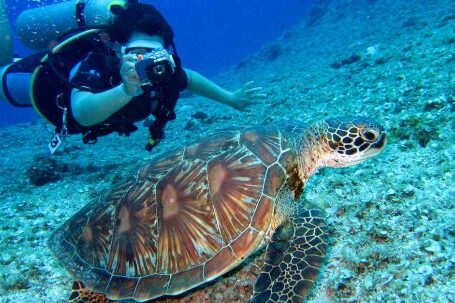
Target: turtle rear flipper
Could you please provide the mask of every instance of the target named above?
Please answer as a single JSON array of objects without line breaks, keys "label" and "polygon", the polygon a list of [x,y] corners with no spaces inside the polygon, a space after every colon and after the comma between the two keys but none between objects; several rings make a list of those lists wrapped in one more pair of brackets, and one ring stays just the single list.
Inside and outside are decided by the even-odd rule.
[{"label": "turtle rear flipper", "polygon": [[267,247],[267,252],[262,271],[259,276],[254,287],[254,292],[250,303],[295,302],[303,302],[311,290],[323,261],[327,248],[327,226],[322,214],[319,210],[307,210],[303,209],[295,216],[277,228],[270,242]]},{"label": "turtle rear flipper", "polygon": [[68,300],[69,303],[78,303],[82,302],[87,303],[107,303],[116,302],[107,298],[106,295],[98,293],[88,290],[85,286],[82,281],[74,281],[73,285],[72,286],[72,291]]}]

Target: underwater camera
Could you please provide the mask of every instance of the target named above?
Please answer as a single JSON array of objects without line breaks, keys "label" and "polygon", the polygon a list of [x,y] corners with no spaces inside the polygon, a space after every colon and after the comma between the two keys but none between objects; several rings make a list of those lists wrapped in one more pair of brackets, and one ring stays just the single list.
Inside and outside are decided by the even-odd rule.
[{"label": "underwater camera", "polygon": [[150,52],[138,56],[138,60],[135,64],[135,68],[138,75],[141,81],[141,88],[145,91],[150,91],[155,89],[159,86],[169,81],[172,74],[174,73],[176,65],[171,54],[166,50],[162,48],[158,48],[160,49],[155,49]]}]

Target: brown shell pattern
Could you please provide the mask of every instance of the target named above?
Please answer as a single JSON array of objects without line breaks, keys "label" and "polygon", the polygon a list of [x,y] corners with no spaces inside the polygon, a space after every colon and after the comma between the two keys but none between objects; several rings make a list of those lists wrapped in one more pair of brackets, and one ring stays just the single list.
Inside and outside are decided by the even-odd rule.
[{"label": "brown shell pattern", "polygon": [[161,158],[139,170],[137,176],[121,184],[105,196],[90,203],[70,219],[50,240],[50,246],[60,260],[74,276],[84,281],[87,286],[97,291],[106,293],[111,299],[132,298],[142,302],[165,294],[177,294],[214,278],[233,268],[258,247],[270,225],[276,197],[286,178],[284,163],[289,160],[289,152],[283,149],[286,143],[278,130],[266,129],[250,129],[243,132],[227,131],[219,133],[213,137],[199,141],[174,154]]}]

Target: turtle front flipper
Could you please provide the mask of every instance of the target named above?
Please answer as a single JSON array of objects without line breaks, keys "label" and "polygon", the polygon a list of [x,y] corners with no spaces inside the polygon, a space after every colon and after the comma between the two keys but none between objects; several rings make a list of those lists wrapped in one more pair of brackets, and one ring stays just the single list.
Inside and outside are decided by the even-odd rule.
[{"label": "turtle front flipper", "polygon": [[71,294],[68,300],[69,303],[82,303],[80,302],[89,303],[106,303],[117,302],[111,300],[106,297],[106,295],[98,293],[88,290],[85,286],[82,281],[74,281]]},{"label": "turtle front flipper", "polygon": [[290,219],[276,229],[268,246],[262,271],[258,277],[250,303],[294,302],[292,303],[303,302],[311,290],[323,261],[327,248],[327,229],[326,222],[319,210],[308,210],[302,209],[295,217]]}]

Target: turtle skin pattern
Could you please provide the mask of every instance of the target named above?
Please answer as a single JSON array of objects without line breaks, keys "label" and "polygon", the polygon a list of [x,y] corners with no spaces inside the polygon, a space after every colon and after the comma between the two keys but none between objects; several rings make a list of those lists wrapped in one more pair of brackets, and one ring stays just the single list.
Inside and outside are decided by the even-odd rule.
[{"label": "turtle skin pattern", "polygon": [[68,302],[71,303],[111,303],[116,302],[108,299],[105,294],[102,294],[91,291],[90,291],[84,287],[86,286],[80,281],[75,281],[72,286],[72,290],[69,299],[68,297]]},{"label": "turtle skin pattern", "polygon": [[[49,242],[50,247],[63,266],[77,279],[82,281],[90,290],[105,294],[112,300],[131,298],[138,301],[145,301],[165,295],[175,295],[218,277],[240,263],[261,245],[270,226],[277,196],[287,177],[286,167],[293,156],[288,147],[288,143],[279,130],[270,128],[252,128],[239,131],[223,131],[210,138],[199,141],[142,167],[135,176],[123,182],[103,196],[92,201],[67,221],[62,227],[55,231]],[[299,130],[295,127],[285,133]]]},{"label": "turtle skin pattern", "polygon": [[309,210],[302,208],[297,211],[296,216],[287,221],[276,229],[267,248],[262,271],[259,275],[254,288],[254,292],[252,298],[248,303],[278,303],[287,302],[298,303],[303,302],[310,292],[316,280],[327,250],[328,235],[327,228],[327,224],[320,210],[314,209]]}]

